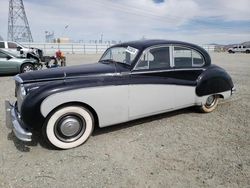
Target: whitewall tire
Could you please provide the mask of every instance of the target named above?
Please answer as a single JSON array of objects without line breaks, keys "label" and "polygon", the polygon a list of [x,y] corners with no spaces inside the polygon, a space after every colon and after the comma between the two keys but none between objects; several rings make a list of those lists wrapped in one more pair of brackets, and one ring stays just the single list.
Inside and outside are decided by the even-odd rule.
[{"label": "whitewall tire", "polygon": [[53,114],[49,116],[43,128],[43,133],[47,141],[54,146],[61,149],[68,149],[76,147],[84,143],[89,137],[92,133],[94,128],[94,119],[90,111],[84,107],[76,106],[67,106],[57,110]]},{"label": "whitewall tire", "polygon": [[218,104],[219,98],[217,95],[210,95],[212,96],[208,96],[208,97],[205,104],[203,104],[200,108],[201,112],[207,113],[212,112],[216,108]]}]

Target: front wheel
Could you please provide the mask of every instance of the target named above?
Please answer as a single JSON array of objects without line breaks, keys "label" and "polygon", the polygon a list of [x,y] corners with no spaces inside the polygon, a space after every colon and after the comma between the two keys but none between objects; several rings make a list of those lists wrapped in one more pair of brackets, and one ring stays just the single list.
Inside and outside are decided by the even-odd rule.
[{"label": "front wheel", "polygon": [[62,108],[61,108],[56,111],[49,116],[43,128],[43,134],[46,140],[51,144],[56,147],[60,149],[68,149],[76,147],[84,143],[89,137],[92,133],[94,126],[94,120],[92,115],[90,111],[83,107],[77,106],[67,106]]},{"label": "front wheel", "polygon": [[200,108],[201,112],[207,113],[212,112],[216,108],[218,104],[219,98],[217,95],[212,95],[208,97],[205,104],[203,104]]},{"label": "front wheel", "polygon": [[20,71],[22,73],[34,71],[34,69],[35,69],[33,64],[29,63],[26,63],[22,65]]}]

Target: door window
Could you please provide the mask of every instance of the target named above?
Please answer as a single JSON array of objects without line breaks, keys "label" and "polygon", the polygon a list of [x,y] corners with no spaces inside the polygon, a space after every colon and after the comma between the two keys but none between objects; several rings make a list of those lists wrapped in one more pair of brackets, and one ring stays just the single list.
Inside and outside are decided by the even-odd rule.
[{"label": "door window", "polygon": [[8,42],[8,48],[12,49],[16,49],[17,48],[17,44],[12,42]]},{"label": "door window", "polygon": [[154,70],[165,69],[170,68],[170,58],[169,47],[156,47],[158,48],[153,48],[148,51],[143,55],[142,56],[135,68],[135,70]]}]

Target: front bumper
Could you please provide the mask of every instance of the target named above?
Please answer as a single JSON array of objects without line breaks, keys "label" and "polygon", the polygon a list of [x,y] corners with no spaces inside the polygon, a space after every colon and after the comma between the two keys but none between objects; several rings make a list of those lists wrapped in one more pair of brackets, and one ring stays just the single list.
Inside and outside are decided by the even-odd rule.
[{"label": "front bumper", "polygon": [[9,101],[5,101],[6,119],[6,126],[10,129],[12,129],[14,133],[17,138],[23,141],[31,141],[32,139],[32,133],[26,129],[24,128],[23,123],[20,118],[16,109],[16,106],[11,104]]},{"label": "front bumper", "polygon": [[231,95],[232,95],[236,92],[236,88],[234,86],[231,90]]}]

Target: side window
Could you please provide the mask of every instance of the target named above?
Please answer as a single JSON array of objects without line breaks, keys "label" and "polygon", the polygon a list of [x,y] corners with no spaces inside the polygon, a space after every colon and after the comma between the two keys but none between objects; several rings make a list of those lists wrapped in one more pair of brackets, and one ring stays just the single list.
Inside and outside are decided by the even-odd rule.
[{"label": "side window", "polygon": [[200,67],[204,65],[204,61],[202,55],[194,50],[188,48],[182,47],[174,47],[174,55],[173,53],[174,59],[174,64],[175,68],[187,68],[196,67]]},{"label": "side window", "polygon": [[0,42],[0,48],[5,48],[5,46],[4,42]]},{"label": "side window", "polygon": [[192,56],[193,62],[192,66],[195,67],[200,67],[204,65],[204,61],[203,58],[200,53],[196,52],[197,51],[192,50]]},{"label": "side window", "polygon": [[155,48],[151,49],[141,57],[141,58],[135,69],[138,70],[154,70],[170,68],[170,62],[169,47],[157,47],[159,48]]},{"label": "side window", "polygon": [[174,64],[176,68],[183,68],[192,67],[192,51],[190,49],[181,47],[174,47]]},{"label": "side window", "polygon": [[8,42],[8,48],[12,49],[16,49],[17,48],[17,44],[10,42]]}]

